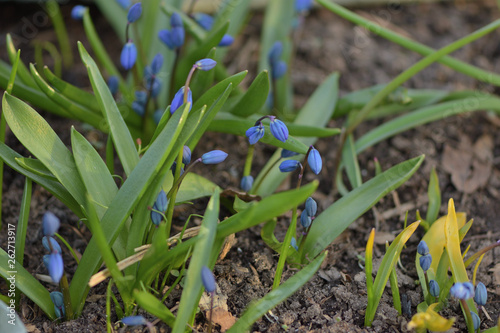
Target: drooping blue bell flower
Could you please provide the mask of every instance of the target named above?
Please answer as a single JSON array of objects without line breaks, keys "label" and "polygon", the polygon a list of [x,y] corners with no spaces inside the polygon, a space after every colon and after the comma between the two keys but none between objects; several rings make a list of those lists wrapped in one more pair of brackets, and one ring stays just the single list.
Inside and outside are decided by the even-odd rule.
[{"label": "drooping blue bell flower", "polygon": [[283,45],[280,41],[276,41],[271,48],[268,53],[268,60],[271,65],[278,62],[280,60],[283,50]]},{"label": "drooping blue bell flower", "polygon": [[164,59],[163,55],[161,53],[157,53],[159,54],[156,54],[151,63],[151,65],[150,67],[153,75],[154,75],[158,74],[161,69],[162,65],[163,65]]},{"label": "drooping blue bell flower", "polygon": [[212,272],[207,266],[203,266],[201,270],[201,275],[202,283],[205,289],[208,293],[213,293],[216,289],[216,285],[215,278]]},{"label": "drooping blue bell flower", "polygon": [[246,135],[249,139],[249,143],[252,145],[256,144],[264,135],[264,127],[263,125],[260,121],[259,124],[250,128],[246,131]]},{"label": "drooping blue bell flower", "polygon": [[198,70],[199,69],[204,71],[208,71],[212,69],[216,66],[217,62],[214,60],[209,58],[205,58],[198,61],[195,64]]},{"label": "drooping blue bell flower", "polygon": [[[173,114],[184,102],[184,91],[185,89],[183,85],[178,91],[175,95],[172,101],[170,109],[170,113]],[[188,96],[187,100],[190,104],[190,109],[188,110],[191,110],[193,102],[191,89],[189,87],[188,89]]]},{"label": "drooping blue bell flower", "polygon": [[163,29],[158,32],[158,37],[168,48],[172,50],[176,47],[173,42],[171,37],[171,33],[170,31],[166,29]]},{"label": "drooping blue bell flower", "polygon": [[159,193],[153,206],[153,208],[150,215],[152,222],[157,226],[160,224],[163,219],[163,215],[158,212],[164,213],[166,212],[168,205],[168,201],[167,196],[163,189],[159,192]]},{"label": "drooping blue bell flower", "polygon": [[[42,244],[45,249],[49,252],[53,252],[54,251],[60,253],[62,253],[62,250],[60,246],[57,241],[53,238],[49,236],[44,236],[42,239]],[[50,241],[50,246],[49,244]]]},{"label": "drooping blue bell flower", "polygon": [[131,3],[131,1],[129,0],[116,0],[117,3],[124,9],[126,9],[130,7]]},{"label": "drooping blue bell flower", "polygon": [[466,300],[472,298],[474,295],[474,286],[469,282],[466,282],[462,283],[456,283],[451,287],[450,291],[450,295],[454,297],[462,300]]},{"label": "drooping blue bell flower", "polygon": [[228,154],[223,151],[219,150],[213,150],[202,155],[201,160],[202,164],[217,164],[222,162],[227,158]]},{"label": "drooping blue bell flower", "polygon": [[301,215],[300,220],[301,225],[305,228],[307,228],[311,225],[312,221],[311,217],[308,215],[306,211],[303,211]]},{"label": "drooping blue bell flower", "polygon": [[322,159],[319,153],[315,148],[311,146],[311,149],[308,156],[308,163],[312,171],[317,175],[321,172],[322,168]]},{"label": "drooping blue bell flower", "polygon": [[54,307],[57,318],[64,318],[66,314],[65,312],[64,299],[62,292],[54,291],[50,293],[50,297],[54,305]]},{"label": "drooping blue bell flower", "polygon": [[54,283],[59,283],[59,282],[62,277],[64,270],[62,255],[60,253],[56,252],[52,252],[50,255],[49,260],[49,264],[48,271],[50,276]]},{"label": "drooping blue bell flower", "polygon": [[287,126],[280,120],[273,116],[272,118],[271,116],[270,128],[271,132],[274,137],[280,141],[284,142],[288,139],[289,133]]},{"label": "drooping blue bell flower", "polygon": [[43,235],[47,236],[51,236],[55,234],[58,230],[60,226],[60,221],[52,212],[48,211],[43,215],[42,222],[42,227]]},{"label": "drooping blue bell flower", "polygon": [[482,282],[479,282],[476,287],[475,292],[474,299],[476,303],[480,306],[484,306],[486,304],[487,300],[487,290],[485,286]]},{"label": "drooping blue bell flower", "polygon": [[121,54],[120,59],[121,64],[124,69],[129,70],[134,66],[137,59],[137,50],[135,45],[130,39],[125,45],[122,50]]},{"label": "drooping blue bell flower", "polygon": [[222,38],[218,45],[218,46],[222,47],[226,47],[232,45],[234,41],[234,37],[228,34],[225,34]]},{"label": "drooping blue bell flower", "polygon": [[211,16],[207,14],[203,13],[195,13],[194,16],[195,21],[205,30],[208,31],[212,29],[214,22],[214,18]]},{"label": "drooping blue bell flower", "polygon": [[181,47],[184,43],[185,37],[185,32],[181,16],[178,13],[174,12],[170,18],[170,26],[171,24],[170,37],[171,41],[175,48]]},{"label": "drooping blue bell flower", "polygon": [[87,7],[81,5],[77,5],[72,8],[71,15],[72,19],[77,20],[82,20],[85,12],[87,9]]},{"label": "drooping blue bell flower", "polygon": [[425,272],[429,269],[432,262],[432,257],[430,254],[426,254],[426,255],[420,257],[419,260],[420,265],[423,271]]},{"label": "drooping blue bell flower", "polygon": [[188,146],[184,146],[183,149],[182,163],[186,165],[190,163],[191,161],[191,151],[189,147]]},{"label": "drooping blue bell flower", "polygon": [[146,320],[143,316],[138,315],[136,316],[128,316],[121,319],[122,323],[128,326],[136,326],[147,325],[148,322]]},{"label": "drooping blue bell flower", "polygon": [[119,84],[119,78],[116,76],[110,76],[108,79],[107,84],[110,91],[112,95],[114,95],[118,92]]},{"label": "drooping blue bell flower", "polygon": [[311,197],[308,197],[305,204],[305,209],[307,213],[310,217],[315,216],[317,212],[317,204],[315,200]]},{"label": "drooping blue bell flower", "polygon": [[429,293],[434,297],[438,297],[440,293],[440,289],[439,284],[433,279],[429,281]]},{"label": "drooping blue bell flower", "polygon": [[281,158],[286,158],[298,155],[299,153],[291,151],[286,149],[282,149],[281,154]]},{"label": "drooping blue bell flower", "polygon": [[421,256],[425,255],[429,253],[429,248],[425,241],[423,241],[423,240],[419,242],[417,249],[417,253],[421,255]]},{"label": "drooping blue bell flower", "polygon": [[287,64],[283,61],[279,61],[271,65],[271,74],[272,78],[276,80],[282,77],[286,74],[287,70]]},{"label": "drooping blue bell flower", "polygon": [[473,311],[471,311],[471,313],[473,324],[474,329],[476,332],[479,328],[481,323],[481,321],[478,315]]},{"label": "drooping blue bell flower", "polygon": [[249,192],[251,189],[253,185],[254,179],[251,175],[247,175],[247,176],[242,177],[240,184],[241,189],[246,192]]},{"label": "drooping blue bell flower", "polygon": [[300,164],[300,162],[296,160],[285,160],[280,164],[279,168],[281,172],[290,172],[294,171],[299,168]]},{"label": "drooping blue bell flower", "polygon": [[140,17],[142,13],[142,4],[139,2],[130,7],[127,16],[128,23],[132,23],[138,20]]}]

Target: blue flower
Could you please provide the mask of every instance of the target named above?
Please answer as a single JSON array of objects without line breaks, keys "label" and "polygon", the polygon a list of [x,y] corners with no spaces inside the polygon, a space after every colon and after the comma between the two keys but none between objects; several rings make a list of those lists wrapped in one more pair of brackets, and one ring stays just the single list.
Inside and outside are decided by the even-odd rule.
[{"label": "blue flower", "polygon": [[211,293],[215,291],[216,289],[216,285],[214,276],[210,269],[207,266],[203,266],[201,270],[201,275],[202,283],[207,292]]},{"label": "blue flower", "polygon": [[[184,86],[182,86],[175,95],[172,101],[170,109],[170,113],[173,114],[180,106],[184,104]],[[190,104],[190,108],[189,111],[191,110],[193,102],[191,89],[189,87],[188,89],[188,97],[187,99]]]},{"label": "blue flower", "polygon": [[281,172],[291,172],[296,170],[300,166],[300,162],[296,160],[285,160],[280,164],[279,168]]},{"label": "blue flower", "polygon": [[121,319],[122,323],[128,326],[134,326],[147,325],[148,322],[146,320],[143,316],[137,315],[139,316],[128,316]]},{"label": "blue flower", "polygon": [[47,236],[51,236],[55,234],[58,230],[60,226],[60,221],[52,212],[48,211],[43,215],[42,222],[42,230],[44,235]]},{"label": "blue flower", "polygon": [[308,156],[308,163],[312,171],[317,175],[321,172],[322,168],[322,161],[321,157],[319,153],[315,148],[311,146],[311,149]]},{"label": "blue flower", "polygon": [[131,3],[131,1],[129,0],[116,0],[117,3],[124,9],[126,9],[130,7]]},{"label": "blue flower", "polygon": [[150,65],[151,70],[154,75],[158,74],[161,69],[162,65],[163,65],[164,59],[163,55],[161,53],[157,53],[159,54],[156,54],[151,63],[151,67]]},{"label": "blue flower", "polygon": [[135,45],[132,41],[128,41],[125,45],[122,50],[121,54],[120,59],[121,64],[124,69],[129,70],[133,67],[137,59],[137,50]]},{"label": "blue flower", "polygon": [[438,282],[434,280],[430,280],[429,283],[429,293],[434,297],[438,297],[440,293],[440,288]]},{"label": "blue flower", "polygon": [[315,216],[317,212],[317,204],[315,200],[311,197],[309,197],[306,201],[305,205],[305,209],[307,213],[310,217]]},{"label": "blue flower", "polygon": [[248,137],[249,141],[250,144],[253,145],[257,143],[264,135],[264,128],[261,122],[259,124],[250,128],[246,131],[246,136]]},{"label": "blue flower", "polygon": [[420,265],[423,271],[425,272],[429,269],[432,262],[432,257],[430,254],[426,254],[426,255],[420,257],[419,260]]},{"label": "blue flower", "polygon": [[[54,251],[58,253],[62,253],[62,250],[60,246],[57,241],[53,238],[49,236],[44,236],[42,239],[42,244],[45,249],[50,252],[52,252]],[[50,240],[50,244],[49,246],[49,242]]]},{"label": "blue flower", "polygon": [[142,13],[142,5],[140,2],[135,4],[129,9],[127,16],[127,19],[129,23],[132,23],[138,20],[140,17]]},{"label": "blue flower", "polygon": [[195,21],[205,30],[207,31],[212,29],[214,22],[214,18],[211,16],[207,14],[203,13],[195,13],[194,16]]},{"label": "blue flower", "polygon": [[162,80],[159,78],[155,78],[153,82],[152,80],[152,87],[151,84],[151,80],[148,84],[148,87],[151,91],[151,97],[154,98],[158,96],[161,90],[162,84]]},{"label": "blue flower", "polygon": [[72,19],[77,20],[82,20],[84,14],[87,9],[87,7],[81,5],[77,5],[72,8],[71,15]]},{"label": "blue flower", "polygon": [[170,31],[166,29],[163,29],[158,32],[158,37],[168,48],[172,50],[176,47],[173,42],[171,37],[171,33]]},{"label": "blue flower", "polygon": [[471,311],[471,313],[473,324],[474,329],[476,332],[479,328],[481,323],[481,321],[479,317],[475,312]]},{"label": "blue flower", "polygon": [[286,149],[282,149],[281,154],[281,158],[286,158],[298,155],[299,153],[291,151]]},{"label": "blue flower", "polygon": [[292,237],[290,244],[297,252],[299,250],[297,244],[296,238],[294,237]]},{"label": "blue flower", "polygon": [[288,139],[289,133],[287,126],[280,120],[275,117],[272,117],[271,120],[270,125],[270,129],[273,136],[280,141],[284,142]]},{"label": "blue flower", "polygon": [[287,68],[287,64],[283,61],[279,61],[271,65],[271,75],[274,80],[278,79],[282,77],[286,74]]},{"label": "blue flower", "polygon": [[66,314],[65,312],[64,299],[63,294],[60,292],[55,291],[50,293],[50,297],[54,305],[55,312],[57,316],[57,318],[64,318]]},{"label": "blue flower", "polygon": [[179,13],[175,12],[171,15],[170,19],[170,23],[172,28],[183,27],[183,22],[181,17]]},{"label": "blue flower", "polygon": [[167,196],[163,189],[159,192],[159,193],[153,206],[153,210],[151,210],[151,212],[150,216],[153,223],[154,224],[158,226],[161,222],[163,220],[163,216],[159,212],[165,213],[167,209],[168,205],[168,201]]},{"label": "blue flower", "polygon": [[249,192],[251,189],[253,185],[254,179],[251,175],[247,175],[247,176],[242,177],[240,184],[241,189],[246,192]]},{"label": "blue flower", "polygon": [[423,256],[424,255],[429,254],[429,249],[425,241],[424,242],[423,240],[419,242],[417,249],[417,253]]},{"label": "blue flower", "polygon": [[222,38],[218,45],[218,46],[223,47],[229,46],[233,44],[234,40],[234,38],[230,35],[229,34],[225,34]]},{"label": "blue flower", "polygon": [[205,58],[198,61],[195,64],[198,70],[199,69],[204,71],[208,71],[212,69],[216,66],[217,62],[214,60],[209,58]]},{"label": "blue flower", "polygon": [[145,113],[146,104],[147,100],[147,93],[144,91],[136,91],[135,94],[135,99],[133,103],[132,104],[132,108],[138,115],[143,116]]},{"label": "blue flower", "polygon": [[474,299],[476,303],[480,306],[484,306],[486,304],[487,300],[487,290],[485,286],[482,282],[479,282],[476,287],[475,292]]},{"label": "blue flower", "polygon": [[145,105],[140,103],[141,102],[135,101],[134,101],[131,106],[134,112],[136,112],[140,117],[144,116],[145,112]]},{"label": "blue flower", "polygon": [[182,163],[186,165],[190,163],[191,161],[191,151],[189,147],[188,146],[184,146],[183,149]]},{"label": "blue flower", "polygon": [[303,211],[300,218],[301,225],[305,228],[307,228],[311,225],[312,221],[311,217],[308,215],[306,211]]},{"label": "blue flower", "polygon": [[57,252],[52,252],[50,255],[49,260],[49,264],[48,271],[50,276],[54,283],[59,283],[59,282],[62,277],[64,271],[63,260],[61,254]]},{"label": "blue flower", "polygon": [[313,4],[313,0],[295,0],[295,10],[300,13],[311,9]]},{"label": "blue flower", "polygon": [[[173,176],[175,177],[175,174],[177,163],[178,162],[174,161],[171,167],[171,171]],[[181,167],[180,172],[180,176],[182,176],[184,172],[184,168]]]},{"label": "blue flower", "polygon": [[268,53],[268,58],[270,65],[272,65],[276,63],[280,60],[283,50],[283,45],[280,41],[276,41],[271,48]]},{"label": "blue flower", "polygon": [[201,160],[202,163],[207,164],[217,164],[222,162],[227,158],[228,154],[223,151],[219,150],[213,150],[202,155]]},{"label": "blue flower", "polygon": [[119,78],[116,76],[110,76],[107,83],[109,89],[112,95],[114,95],[118,92],[119,84]]},{"label": "blue flower", "polygon": [[458,282],[453,285],[450,290],[450,295],[454,297],[462,300],[466,300],[472,298],[474,295],[474,287],[471,282],[460,283]]}]

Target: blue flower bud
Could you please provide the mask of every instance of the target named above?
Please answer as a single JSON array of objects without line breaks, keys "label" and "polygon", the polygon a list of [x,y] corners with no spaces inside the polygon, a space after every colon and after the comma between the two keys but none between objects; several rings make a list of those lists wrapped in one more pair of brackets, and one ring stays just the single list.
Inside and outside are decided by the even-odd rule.
[{"label": "blue flower bud", "polygon": [[305,205],[305,209],[307,213],[310,217],[315,216],[317,212],[317,204],[315,200],[311,197],[309,197],[306,201]]},{"label": "blue flower bud", "polygon": [[214,22],[214,18],[211,16],[207,14],[203,13],[195,13],[194,16],[195,21],[205,30],[207,31],[212,29]]},{"label": "blue flower bud", "polygon": [[474,329],[476,332],[479,328],[481,323],[481,321],[479,317],[475,312],[471,311],[471,313],[473,324]]},{"label": "blue flower bud", "polygon": [[487,290],[485,286],[482,282],[479,282],[476,287],[475,292],[474,299],[476,303],[480,306],[484,306],[486,304],[487,300]]},{"label": "blue flower bud", "polygon": [[147,92],[143,91],[136,91],[135,94],[135,101],[139,102],[141,104],[146,104],[147,100]]},{"label": "blue flower bud", "polygon": [[286,149],[282,149],[281,154],[281,158],[286,158],[298,155],[298,153],[296,152],[291,151]]},{"label": "blue flower bud", "polygon": [[466,300],[472,298],[474,295],[474,287],[471,282],[467,282],[463,283],[456,283],[451,287],[450,291],[450,295],[454,297],[462,300]]},{"label": "blue flower bud", "polygon": [[438,282],[434,280],[430,280],[429,283],[429,293],[434,297],[438,297],[440,293],[440,288]]},{"label": "blue flower bud", "polygon": [[[171,167],[171,171],[173,176],[175,177],[175,172],[177,164],[177,163],[178,162],[174,161]],[[180,172],[180,176],[182,176],[184,172],[184,168],[181,167]]]},{"label": "blue flower bud", "polygon": [[283,45],[280,41],[276,41],[273,45],[269,51],[268,55],[268,59],[271,66],[279,61],[281,57],[283,50]]},{"label": "blue flower bud", "polygon": [[155,80],[151,82],[153,82],[152,87],[150,87],[151,91],[151,96],[152,98],[156,98],[159,94],[161,90],[162,84],[162,80],[159,78],[155,78]]},{"label": "blue flower bud", "polygon": [[296,238],[294,237],[292,237],[290,244],[297,252],[299,250],[297,244]]},{"label": "blue flower bud", "polygon": [[203,266],[201,270],[201,277],[203,285],[206,291],[210,293],[214,292],[216,289],[216,285],[214,276],[210,269],[207,266]]},{"label": "blue flower bud", "polygon": [[131,3],[131,1],[129,0],[116,0],[117,3],[124,9],[126,9],[130,7]]},{"label": "blue flower bud", "polygon": [[50,293],[50,297],[54,305],[55,312],[57,316],[57,318],[64,318],[66,314],[65,313],[64,298],[62,293],[60,292],[55,291]]},{"label": "blue flower bud", "polygon": [[295,10],[300,13],[301,12],[307,11],[311,9],[313,4],[313,1],[311,0],[296,0],[295,3]]},{"label": "blue flower bud", "polygon": [[58,230],[60,226],[60,221],[52,212],[48,211],[43,215],[42,222],[42,227],[43,235],[47,236],[51,236],[55,234]]},{"label": "blue flower bud", "polygon": [[161,223],[163,219],[163,215],[158,212],[160,211],[158,208],[155,202],[150,213],[150,217],[153,224],[157,226]]},{"label": "blue flower bud", "polygon": [[165,212],[167,209],[168,205],[168,201],[167,196],[164,190],[162,188],[156,199],[155,204],[157,208],[158,211]]},{"label": "blue flower bud", "polygon": [[118,92],[119,84],[119,80],[117,76],[110,76],[107,83],[109,89],[112,95],[114,95]]},{"label": "blue flower bud", "polygon": [[[54,251],[58,253],[62,253],[61,247],[60,246],[57,241],[53,238],[48,236],[44,236],[42,239],[42,244],[45,249],[50,252],[52,252]],[[51,244],[50,245],[49,246],[49,240]],[[52,250],[50,246],[51,245],[52,246]]]},{"label": "blue flower bud", "polygon": [[248,137],[249,141],[250,144],[253,145],[257,143],[264,135],[264,128],[261,122],[259,124],[250,128],[246,131],[246,136]]},{"label": "blue flower bud", "polygon": [[223,47],[229,46],[233,44],[235,38],[228,34],[225,34],[222,38],[218,45],[218,46]]},{"label": "blue flower bud", "polygon": [[183,149],[182,163],[184,163],[186,165],[190,163],[191,161],[191,151],[189,147],[188,146],[184,146]]},{"label": "blue flower bud", "polygon": [[286,74],[287,68],[287,64],[283,61],[278,61],[271,66],[271,75],[274,80],[278,79],[282,77]]},{"label": "blue flower bud", "polygon": [[81,5],[77,5],[72,8],[71,15],[72,19],[77,20],[82,20],[84,14],[87,9],[87,7]]},{"label": "blue flower bud", "polygon": [[228,154],[223,151],[219,150],[213,150],[202,155],[201,160],[202,164],[217,164],[222,162],[227,158]]},{"label": "blue flower bud", "polygon": [[303,211],[301,215],[300,220],[301,225],[305,228],[307,228],[311,225],[312,221],[311,217],[308,215],[306,211]]},{"label": "blue flower bud", "polygon": [[134,326],[147,325],[148,322],[146,320],[143,316],[137,315],[139,316],[128,316],[121,319],[122,323],[128,326]]},{"label": "blue flower bud", "polygon": [[126,70],[130,70],[134,65],[136,61],[137,57],[137,50],[135,45],[132,41],[128,41],[123,48],[121,53],[120,60],[122,67]]},{"label": "blue flower bud", "polygon": [[[173,114],[184,102],[184,86],[182,86],[175,95],[171,103],[170,113]],[[189,87],[188,89],[188,97],[187,99],[190,104],[190,108],[189,111],[191,110],[193,102],[191,89]]]},{"label": "blue flower bud", "polygon": [[417,253],[423,256],[429,253],[429,249],[425,241],[423,241],[423,240],[419,242],[417,249]]},{"label": "blue flower bud", "polygon": [[47,270],[48,270],[50,260],[50,256],[51,255],[47,254],[43,256],[43,263]]},{"label": "blue flower bud", "polygon": [[289,133],[287,126],[280,120],[279,120],[272,116],[270,124],[270,129],[273,136],[280,141],[284,142],[288,139]]},{"label": "blue flower bud", "polygon": [[49,260],[49,264],[48,271],[50,276],[54,283],[59,283],[64,271],[63,260],[61,254],[57,252],[52,252],[50,255]]},{"label": "blue flower bud", "polygon": [[140,117],[144,116],[145,112],[145,105],[141,103],[138,101],[134,101],[131,106],[134,112],[136,112]]},{"label": "blue flower bud", "polygon": [[170,36],[172,43],[174,46],[174,48],[179,48],[182,46],[183,46],[185,39],[185,32],[183,27],[174,27],[170,32]]},{"label": "blue flower bud", "polygon": [[247,176],[242,177],[241,181],[240,186],[243,191],[248,192],[250,191],[253,185],[254,179],[251,175],[247,175]]},{"label": "blue flower bud", "polygon": [[172,28],[183,27],[183,22],[181,17],[179,13],[175,12],[171,15],[170,19],[170,23]]},{"label": "blue flower bud", "polygon": [[296,170],[300,166],[300,162],[296,160],[285,160],[280,164],[279,168],[281,172],[291,172]]},{"label": "blue flower bud", "polygon": [[154,75],[158,74],[161,69],[162,65],[163,65],[164,59],[163,55],[161,53],[157,53],[159,54],[156,54],[151,63],[151,70]]},{"label": "blue flower bud", "polygon": [[127,19],[129,23],[132,23],[138,20],[140,17],[142,13],[142,5],[140,2],[135,4],[129,9],[127,16]]},{"label": "blue flower bud", "polygon": [[168,48],[172,50],[176,48],[176,44],[175,46],[174,43],[171,37],[171,33],[169,30],[165,29],[158,31],[158,37]]},{"label": "blue flower bud", "polygon": [[317,175],[321,172],[322,168],[322,161],[321,157],[319,153],[315,148],[311,146],[312,148],[309,153],[308,158],[308,163],[312,171]]},{"label": "blue flower bud", "polygon": [[432,262],[432,257],[430,254],[426,254],[426,255],[420,257],[419,260],[420,265],[423,271],[425,272],[429,269]]},{"label": "blue flower bud", "polygon": [[214,60],[209,58],[205,58],[198,61],[195,64],[198,70],[199,69],[204,71],[208,71],[212,69],[216,66],[217,62]]}]

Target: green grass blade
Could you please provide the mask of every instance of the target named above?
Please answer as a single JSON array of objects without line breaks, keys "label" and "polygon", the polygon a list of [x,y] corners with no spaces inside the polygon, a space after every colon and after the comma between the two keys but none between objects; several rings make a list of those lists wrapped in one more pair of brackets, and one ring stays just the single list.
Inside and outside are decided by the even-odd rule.
[{"label": "green grass blade", "polygon": [[424,155],[408,160],[397,165],[368,181],[361,186],[355,189],[337,201],[315,218],[304,245],[304,252],[310,258],[316,256],[328,246],[356,219],[369,209],[387,194],[401,185],[410,178],[419,167],[424,159]]},{"label": "green grass blade", "polygon": [[214,243],[218,221],[219,209],[219,190],[216,189],[209,202],[199,232],[196,245],[194,248],[192,257],[190,261],[185,280],[184,288],[182,294],[174,326],[172,332],[175,333],[182,333],[186,329],[186,325],[195,312],[201,296],[202,290],[201,270],[203,266],[209,266],[210,256]]},{"label": "green grass blade", "polygon": [[320,267],[326,257],[327,252],[324,252],[304,268],[286,281],[279,287],[248,307],[240,318],[227,332],[230,333],[236,333],[250,331],[252,324],[270,310],[285,300],[307,282],[308,282]]},{"label": "green grass blade", "polygon": [[81,57],[87,68],[89,76],[93,89],[102,111],[105,114],[115,147],[126,174],[130,175],[132,171],[139,162],[139,156],[131,134],[117,106],[113,97],[96,64],[87,52],[81,43],[78,44]]},{"label": "green grass blade", "polygon": [[[342,161],[345,165],[347,175],[353,189],[354,189],[362,185],[362,180],[361,173],[358,161],[356,151],[355,153],[354,141],[352,135],[349,135],[343,148],[342,155]],[[339,167],[339,173],[341,170]]]}]

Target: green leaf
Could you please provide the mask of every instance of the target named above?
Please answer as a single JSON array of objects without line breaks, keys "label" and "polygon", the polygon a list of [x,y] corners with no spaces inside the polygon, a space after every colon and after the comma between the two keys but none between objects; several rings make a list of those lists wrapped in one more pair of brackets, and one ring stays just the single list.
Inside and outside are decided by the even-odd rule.
[{"label": "green leaf", "polygon": [[36,111],[20,100],[12,96],[5,93],[2,101],[3,109],[9,127],[23,145],[44,164],[68,191],[79,204],[84,204],[85,200],[84,194],[85,188],[78,173],[72,154],[70,152],[49,125]]},{"label": "green leaf", "polygon": [[310,258],[316,256],[328,246],[353,222],[360,216],[374,205],[387,194],[401,185],[419,168],[425,157],[421,156],[408,160],[397,165],[368,181],[337,201],[316,217],[304,244],[304,253]]},{"label": "green leaf", "polygon": [[[50,298],[50,295],[46,288],[35,278],[18,262],[10,258],[6,251],[0,248],[0,275],[6,279],[14,277],[13,279],[17,289],[27,296],[31,300],[40,307],[40,308],[51,320],[55,320],[57,318],[55,314],[54,306]],[[13,269],[10,265],[16,265]],[[15,274],[11,273],[13,271],[17,272]],[[5,319],[1,320],[5,322]]]},{"label": "green leaf", "polygon": [[245,93],[233,107],[230,112],[235,115],[242,117],[246,117],[251,115],[259,111],[265,105],[267,98],[269,94],[269,82],[268,71],[264,70],[256,77],[248,89]]},{"label": "green leaf", "polygon": [[220,191],[216,189],[209,202],[197,238],[197,242],[194,248],[193,253],[186,275],[184,287],[181,298],[178,311],[172,333],[182,333],[186,329],[186,325],[194,314],[200,299],[202,291],[202,287],[201,270],[203,266],[209,266],[210,256],[215,239],[219,212],[219,199]]},{"label": "green leaf", "polygon": [[326,257],[327,252],[324,252],[304,268],[286,281],[279,287],[248,307],[240,318],[227,332],[230,333],[236,333],[250,331],[252,324],[265,314],[270,310],[285,300],[307,282],[308,282],[320,267]]},{"label": "green leaf", "polygon": [[96,64],[84,48],[83,44],[79,43],[78,45],[81,57],[87,68],[91,84],[102,111],[106,117],[116,150],[127,176],[129,176],[134,168],[139,163],[139,156],[132,137],[128,128],[117,106],[113,97]]},{"label": "green leaf", "polygon": [[43,163],[36,159],[20,157],[16,157],[15,160],[18,164],[18,165],[22,167],[26,170],[50,180],[58,182],[57,178],[55,177],[49,169],[47,169]]},{"label": "green leaf", "polygon": [[[38,89],[36,84],[31,76],[29,71],[24,63],[20,61],[17,70],[17,74],[23,83],[32,88]],[[7,33],[6,38],[6,47],[9,58],[9,60],[13,65],[16,60],[18,50],[14,46],[11,35]]]},{"label": "green leaf", "polygon": [[396,264],[404,246],[407,241],[417,228],[420,222],[414,222],[401,232],[392,243],[387,250],[381,263],[373,285],[373,298],[368,300],[368,303],[365,315],[365,326],[371,326],[377,308],[383,293],[388,280]]},{"label": "green leaf", "polygon": [[[342,163],[344,163],[346,168],[347,175],[351,184],[352,188],[354,189],[362,185],[362,179],[358,161],[354,146],[354,141],[352,135],[349,135],[343,148],[342,153]],[[339,173],[341,170],[339,167]]]},{"label": "green leaf", "polygon": [[182,182],[178,193],[176,198],[176,202],[184,202],[212,195],[216,189],[221,189],[216,184],[204,177],[195,173],[188,173]]},{"label": "green leaf", "polygon": [[243,80],[247,76],[248,71],[242,71],[231,76],[225,79],[218,83],[213,87],[206,92],[200,97],[196,99],[193,105],[194,110],[198,109],[205,105],[209,106],[215,103],[224,92],[231,83],[233,87],[238,86]]},{"label": "green leaf", "polygon": [[438,217],[441,204],[441,193],[439,185],[439,180],[435,168],[433,168],[431,172],[430,179],[428,187],[428,196],[429,200],[426,218],[426,220],[431,226],[434,221],[436,221]]},{"label": "green leaf", "polygon": [[168,326],[173,327],[176,319],[172,313],[162,302],[152,295],[144,291],[140,291],[136,289],[133,291],[133,295],[138,305],[152,315],[158,318],[167,324]]}]

